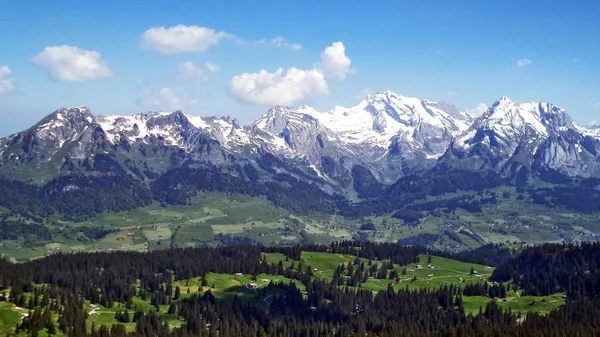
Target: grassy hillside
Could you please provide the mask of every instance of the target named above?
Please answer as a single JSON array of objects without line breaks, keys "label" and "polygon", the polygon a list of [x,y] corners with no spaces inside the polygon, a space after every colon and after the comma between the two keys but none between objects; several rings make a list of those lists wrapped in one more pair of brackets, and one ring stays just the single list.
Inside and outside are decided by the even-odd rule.
[{"label": "grassy hillside", "polygon": [[[453,285],[461,288],[470,283],[487,282],[494,268],[436,256],[419,255],[417,261],[404,265],[395,264],[388,270],[386,277],[395,270],[399,275],[398,279],[379,279],[370,277],[358,286],[371,290],[375,293],[392,285],[395,290],[407,288],[411,290],[429,289],[434,290],[444,286]],[[256,275],[240,274],[207,273],[205,277],[196,277],[172,282],[172,293],[176,293],[178,287],[180,295],[174,297],[174,304],[196,294],[202,295],[209,290],[218,300],[232,301],[236,298],[259,309],[268,312],[271,298],[279,291],[276,285],[281,282],[286,284],[293,283],[306,295],[304,283],[279,275],[260,274]],[[390,260],[369,260],[351,255],[320,252],[303,251],[299,260],[293,260],[280,253],[262,253],[268,263],[274,265],[280,265],[285,269],[302,267],[314,271],[312,278],[330,282],[337,267],[343,265],[348,268],[357,263],[377,267],[387,264]],[[186,323],[174,313],[169,313],[170,305],[153,305],[150,296],[141,294],[133,298],[128,308],[125,303],[114,303],[110,308],[87,301],[85,307],[88,313],[87,326],[89,331],[94,326],[117,324],[116,313],[127,311],[130,317],[124,324],[127,331],[133,331],[136,324],[130,321],[135,311],[156,311],[163,320],[173,327]],[[521,296],[520,291],[510,291],[507,295],[510,299],[505,302],[501,299],[498,303],[500,308],[513,311],[546,313],[564,304],[565,300],[564,294],[556,294],[549,296]],[[0,334],[13,333],[15,325],[20,322],[23,315],[29,312],[29,308],[19,308],[8,302],[0,302]],[[463,296],[463,304],[466,312],[475,314],[494,299],[484,296]],[[140,290],[138,281],[137,292]]]},{"label": "grassy hillside", "polygon": [[[387,279],[378,279],[371,277],[361,287],[377,292],[386,289],[391,284],[395,290],[403,289],[407,287],[411,290],[430,289],[437,289],[445,285],[453,285],[462,287],[470,283],[487,282],[493,271],[493,267],[463,262],[438,256],[431,256],[431,263],[428,263],[429,255],[419,255],[419,262],[403,265],[394,264],[394,269],[400,273],[400,283]],[[287,259],[284,255],[277,253],[264,253],[270,263],[282,263],[286,268],[297,266],[300,261],[306,266],[310,266],[314,271],[314,277],[330,281],[333,277],[334,271],[340,264],[349,265],[357,259],[355,255],[334,254],[321,252],[305,252],[301,256],[301,260],[297,261]],[[501,299],[498,303],[501,308],[514,311],[547,313],[565,303],[565,294],[560,293],[549,296],[521,296],[521,291],[509,291],[507,296],[511,299],[505,302]],[[478,312],[480,306],[484,308],[493,298],[481,296],[464,296],[464,305],[467,312],[474,314]],[[371,263],[378,264],[384,261],[375,260]],[[367,259],[360,259],[361,262],[368,263]],[[471,274],[471,268],[478,273]],[[403,270],[407,270],[404,275]]]},{"label": "grassy hillside", "polygon": [[[191,247],[226,244],[242,241],[267,244],[290,245],[305,243],[327,244],[333,241],[356,239],[378,242],[395,242],[399,240],[404,244],[421,245],[453,251],[481,246],[486,243],[502,243],[506,244],[598,240],[600,229],[597,220],[597,214],[584,214],[557,208],[549,208],[532,203],[528,196],[511,187],[499,187],[474,198],[489,198],[492,194],[497,196],[497,204],[484,204],[481,212],[470,212],[460,208],[451,210],[440,208],[418,211],[419,221],[411,222],[396,218],[391,214],[354,219],[337,215],[305,216],[295,215],[284,209],[276,207],[267,199],[217,192],[201,192],[187,205],[161,205],[156,202],[148,206],[123,212],[105,212],[85,221],[75,222],[61,220],[55,215],[43,220],[43,226],[49,231],[51,239],[41,239],[40,235],[22,235],[16,239],[0,239],[0,253],[16,261],[25,261],[59,252],[122,250],[149,251],[174,247]],[[415,201],[415,205],[453,199],[460,195],[470,195],[464,191]],[[8,209],[0,209],[0,214],[19,224],[34,220],[9,215]],[[89,235],[89,227],[105,231],[104,235]]]}]

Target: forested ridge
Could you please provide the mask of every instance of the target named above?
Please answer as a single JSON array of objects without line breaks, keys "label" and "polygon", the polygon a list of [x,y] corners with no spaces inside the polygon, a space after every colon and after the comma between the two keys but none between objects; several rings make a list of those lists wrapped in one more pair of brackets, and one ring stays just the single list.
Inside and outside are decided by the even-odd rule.
[{"label": "forested ridge", "polygon": [[[115,160],[105,155],[92,166],[87,165],[87,170],[77,171],[57,177],[40,187],[0,176],[0,205],[15,213],[42,218],[56,212],[65,219],[80,221],[105,211],[121,211],[146,206],[154,200],[164,204],[178,205],[187,204],[199,191],[215,191],[248,195],[254,197],[264,197],[277,206],[299,215],[336,214],[352,218],[393,213],[393,217],[398,218],[409,224],[416,223],[421,213],[433,211],[445,213],[461,208],[473,213],[482,212],[484,204],[497,204],[498,198],[491,189],[501,186],[509,186],[514,184],[491,171],[475,172],[456,170],[444,172],[431,172],[403,177],[389,187],[375,182],[373,177],[357,167],[353,176],[363,199],[351,202],[338,190],[271,155],[262,155],[256,166],[248,163],[219,167],[209,164],[191,167],[186,165],[168,170],[160,175],[154,174],[151,179],[129,174],[117,164]],[[527,193],[535,203],[550,207],[562,207],[580,212],[591,213],[600,211],[599,179],[586,179],[579,181],[569,180],[565,184],[552,187],[518,187],[520,194]],[[471,194],[422,202],[429,196],[437,196],[468,190]]]},{"label": "forested ridge", "polygon": [[[364,273],[375,276],[387,268],[386,264],[367,266],[359,258],[388,260],[403,265],[414,262],[420,253],[436,254],[420,248],[385,244],[340,242],[325,246],[278,247],[244,246],[175,249],[146,253],[124,252],[56,255],[18,265],[0,260],[0,286],[15,305],[32,309],[30,315],[14,328],[35,337],[43,329],[62,332],[68,336],[361,336],[369,335],[388,336],[597,336],[600,332],[600,297],[593,291],[578,292],[568,291],[568,304],[546,315],[503,312],[493,300],[476,315],[466,315],[463,305],[463,296],[482,295],[502,295],[504,283],[488,286],[484,283],[467,287],[451,285],[434,290],[394,290],[391,286],[375,294],[371,290],[361,289],[359,276],[357,287],[344,283],[353,281],[353,277],[346,277],[344,282],[313,278],[313,269],[309,264],[289,267],[267,261],[263,253],[279,253],[291,260],[298,260],[302,251],[310,251],[357,255],[357,260],[341,272],[360,276]],[[499,264],[493,277],[507,282],[508,273],[516,278],[515,286],[523,287],[549,280],[561,284],[560,263],[576,263],[575,276],[569,280],[600,289],[600,282],[595,276],[598,244],[587,244],[582,246],[548,245],[527,248],[519,255]],[[257,289],[257,293],[273,291],[267,311],[237,297],[229,301],[217,298],[208,290],[182,298],[178,288],[174,289],[173,282],[194,277],[204,278],[210,272],[283,275],[303,285],[304,293],[293,283],[273,282],[266,288]],[[135,322],[135,330],[128,333],[123,325],[85,327],[88,314],[84,309],[84,300],[110,307],[117,303],[125,303],[125,311],[116,313],[120,322]],[[156,305],[169,305],[169,311],[186,321],[181,327],[171,327],[154,311],[134,311],[131,302],[134,296],[149,298]],[[52,313],[59,315],[55,325],[52,319]],[[485,251],[492,251],[498,247],[488,247]],[[551,267],[547,263],[559,263]]]},{"label": "forested ridge", "polygon": [[513,280],[526,294],[535,295],[544,295],[562,291],[566,291],[570,299],[577,299],[583,297],[600,297],[600,243],[583,243],[579,245],[554,245],[550,244],[527,248],[511,261],[501,265],[494,271],[491,280],[504,281]]}]

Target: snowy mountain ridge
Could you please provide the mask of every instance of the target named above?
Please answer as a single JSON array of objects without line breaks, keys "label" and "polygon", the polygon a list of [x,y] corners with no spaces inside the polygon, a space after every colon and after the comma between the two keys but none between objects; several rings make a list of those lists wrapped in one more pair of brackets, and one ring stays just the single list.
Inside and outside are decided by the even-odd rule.
[{"label": "snowy mountain ridge", "polygon": [[[600,129],[576,125],[564,110],[548,102],[514,102],[504,96],[480,116],[475,117],[446,103],[407,97],[386,90],[368,96],[356,105],[348,108],[337,106],[323,113],[304,105],[296,108],[275,106],[248,125],[241,126],[235,119],[193,116],[181,111],[169,112],[150,112],[127,116],[94,116],[87,107],[60,108],[28,130],[0,139],[0,172],[9,172],[10,164],[28,167],[34,172],[45,165],[54,174],[58,174],[78,161],[100,154],[120,154],[132,160],[147,160],[153,156],[160,156],[158,171],[192,162],[203,162],[221,165],[241,160],[252,162],[262,155],[269,154],[284,160],[290,160],[328,181],[334,181],[346,186],[368,171],[381,183],[390,183],[407,174],[417,174],[433,168],[490,169],[505,175],[511,175],[524,168],[529,172],[541,169],[552,169],[568,175],[600,176]],[[355,171],[357,166],[368,169]]]},{"label": "snowy mountain ridge", "polygon": [[476,170],[489,169],[510,177],[521,170],[532,171],[547,170],[556,171],[567,176],[597,176],[600,172],[599,156],[600,152],[600,136],[592,130],[576,125],[566,111],[548,102],[512,102],[508,97],[503,97],[480,117],[464,132],[453,140],[447,152],[440,160],[439,166]]}]

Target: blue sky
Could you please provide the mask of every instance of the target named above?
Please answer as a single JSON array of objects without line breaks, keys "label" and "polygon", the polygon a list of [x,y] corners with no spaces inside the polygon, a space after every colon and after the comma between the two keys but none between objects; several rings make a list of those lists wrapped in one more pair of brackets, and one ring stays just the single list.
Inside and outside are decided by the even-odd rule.
[{"label": "blue sky", "polygon": [[[473,109],[481,103],[490,105],[504,95],[516,100],[548,100],[566,109],[580,124],[600,119],[600,1],[574,1],[515,1],[469,0],[457,1],[182,1],[157,1],[2,0],[0,32],[0,137],[24,129],[59,107],[87,105],[96,114],[130,114],[151,110],[172,110],[180,108],[196,115],[237,117],[243,124],[253,120],[275,103],[295,105],[307,104],[324,111],[335,105],[351,106],[357,103],[365,93],[388,89],[403,95],[450,102],[464,109]],[[172,27],[178,27],[188,37],[181,39]]]}]

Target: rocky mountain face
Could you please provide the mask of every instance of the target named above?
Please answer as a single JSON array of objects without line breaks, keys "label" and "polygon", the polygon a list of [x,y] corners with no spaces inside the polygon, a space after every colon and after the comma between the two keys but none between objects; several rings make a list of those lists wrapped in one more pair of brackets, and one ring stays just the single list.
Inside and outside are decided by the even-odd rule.
[{"label": "rocky mountain face", "polygon": [[302,106],[296,109],[279,106],[272,109],[250,125],[252,131],[261,130],[271,142],[263,143],[269,152],[307,161],[310,166],[322,176],[345,182],[352,180],[352,171],[355,166],[366,167],[380,182],[391,183],[406,174],[422,172],[432,167],[445,150],[454,136],[467,129],[471,121],[472,117],[450,105],[405,97],[386,90],[376,94],[370,95],[356,106],[348,108],[337,106],[327,112],[319,112],[307,106]]},{"label": "rocky mountain face", "polygon": [[179,111],[171,113],[148,113],[131,116],[93,116],[87,107],[63,108],[52,113],[30,129],[0,140],[0,173],[24,180],[31,179],[35,182],[44,182],[56,176],[75,170],[98,170],[94,165],[97,155],[109,155],[122,166],[127,166],[134,162],[143,162],[147,170],[158,173],[188,160],[200,157],[207,158],[217,164],[227,162],[227,144],[218,141],[223,138],[223,133],[231,134],[229,142],[235,142],[237,134],[233,129],[238,128],[233,122],[223,119],[204,119],[189,116]]},{"label": "rocky mountain face", "polygon": [[[298,171],[292,175],[331,191],[350,191],[367,196],[409,174],[419,174],[429,170],[492,170],[506,176],[525,175],[528,180],[541,172],[555,172],[569,176],[600,176],[600,129],[582,127],[574,123],[565,111],[547,102],[515,103],[504,97],[478,118],[445,103],[405,97],[386,90],[369,96],[351,108],[337,106],[322,113],[307,106],[295,108],[276,106],[249,125],[241,126],[235,119],[191,116],[181,111],[144,113],[131,116],[95,116],[85,107],[59,109],[29,129],[0,140],[0,173],[21,180],[43,183],[54,177],[74,171],[108,171],[116,166],[143,179],[152,179],[174,168],[208,166],[222,168],[251,166],[275,175],[285,170],[283,162]],[[265,157],[279,159],[278,163]]]},{"label": "rocky mountain face", "polygon": [[437,164],[437,169],[457,168],[471,170],[492,170],[504,176],[514,176],[520,173],[526,174],[528,179],[537,173],[556,172],[563,175],[587,177],[600,175],[600,143],[593,131],[577,126],[564,110],[548,102],[528,102],[516,103],[504,97],[491,107],[466,130],[452,141],[447,151]]}]

